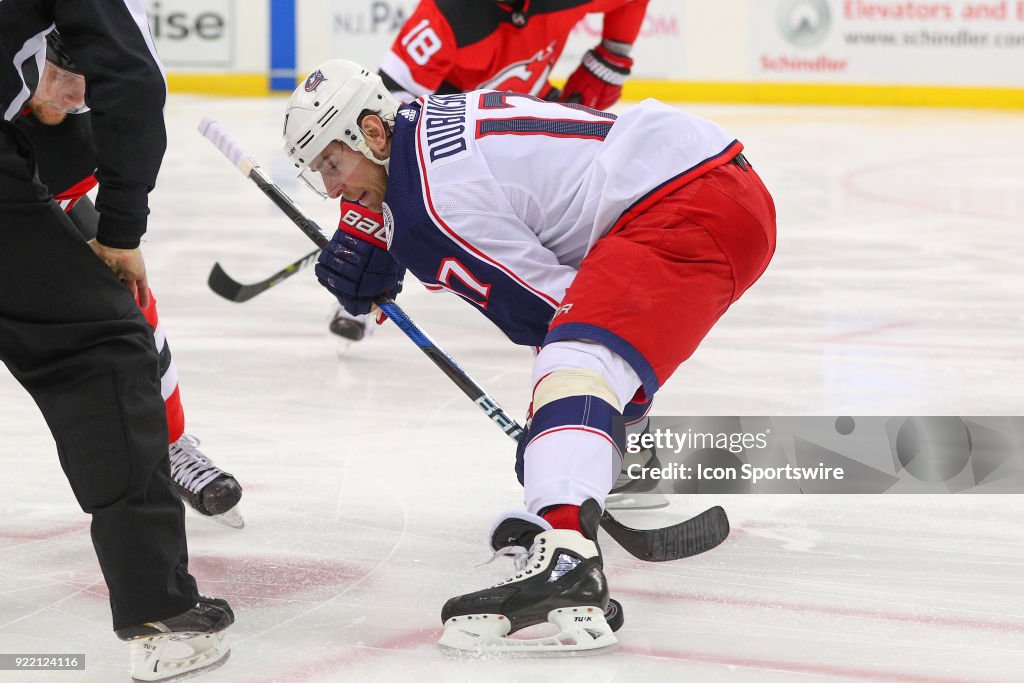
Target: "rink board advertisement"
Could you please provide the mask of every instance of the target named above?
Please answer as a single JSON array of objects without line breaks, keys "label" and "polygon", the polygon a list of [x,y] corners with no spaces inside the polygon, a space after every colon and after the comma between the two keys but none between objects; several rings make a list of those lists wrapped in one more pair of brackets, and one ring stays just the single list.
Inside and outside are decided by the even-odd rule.
[{"label": "rink board advertisement", "polygon": [[946,0],[938,2],[907,0],[752,0],[749,5],[750,64],[755,80],[830,83],[856,83],[890,85],[943,85],[1017,87],[1024,85],[1024,0],[1000,0],[990,1]]},{"label": "rink board advertisement", "polygon": [[232,67],[234,63],[233,37],[235,33],[235,0],[151,0],[145,4],[155,47],[165,67],[196,67],[225,68]]},{"label": "rink board advertisement", "polygon": [[623,474],[617,483],[617,492],[706,493],[1024,493],[1024,417],[864,417],[840,416],[836,417],[651,417],[645,432],[621,436],[619,444],[623,454]]},{"label": "rink board advertisement", "polygon": [[329,7],[329,23],[326,27],[330,35],[329,48],[331,57],[351,59],[374,69],[389,49],[396,35],[417,4],[417,0],[331,0]]},{"label": "rink board advertisement", "polygon": [[[804,102],[1024,107],[1024,0],[918,2],[914,0],[731,0],[717,4],[693,0],[651,0],[632,53],[636,63],[623,91],[626,101],[654,97],[667,101]],[[324,0],[313,3],[278,0],[242,3],[238,0],[147,0],[146,7],[157,47],[177,90],[253,94],[285,89],[284,77],[298,82],[316,65],[330,58],[349,58],[375,70],[417,5],[417,0]],[[575,26],[551,76],[558,84],[577,68],[585,52],[601,40],[604,16],[592,13]],[[291,55],[283,68],[280,55]]]}]

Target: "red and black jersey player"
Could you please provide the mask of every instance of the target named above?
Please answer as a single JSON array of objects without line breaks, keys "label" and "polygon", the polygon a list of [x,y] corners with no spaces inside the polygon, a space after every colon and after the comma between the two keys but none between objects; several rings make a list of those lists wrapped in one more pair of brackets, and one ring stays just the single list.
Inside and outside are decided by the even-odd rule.
[{"label": "red and black jersey player", "polygon": [[[398,33],[390,50],[378,67],[385,86],[402,102],[433,93],[446,94],[478,89],[492,89],[530,94],[545,99],[577,103],[596,109],[606,109],[618,101],[632,66],[631,50],[643,23],[648,0],[430,0],[422,0]],[[603,13],[602,42],[587,52],[561,92],[550,84],[549,76],[562,53],[573,27],[587,14]],[[362,339],[373,327],[366,315],[355,319],[338,307],[331,316],[330,330],[348,343]],[[349,198],[342,198],[341,223],[362,229],[375,229],[383,226],[383,218]]]},{"label": "red and black jersey player", "polygon": [[[86,240],[95,239],[100,215],[86,193],[97,186],[97,158],[92,133],[90,112],[84,105],[85,81],[68,55],[56,30],[47,35],[46,63],[39,86],[14,123],[31,141],[35,150],[39,176]],[[197,448],[198,440],[186,433],[176,369],[163,328],[158,319],[156,300],[150,289],[144,306],[139,296],[135,298],[146,320],[153,329],[160,361],[161,393],[165,404],[169,437],[169,455],[173,485],[178,494],[198,512],[230,526],[241,527],[244,523],[236,506],[241,496],[241,489],[236,479],[216,466]]]}]

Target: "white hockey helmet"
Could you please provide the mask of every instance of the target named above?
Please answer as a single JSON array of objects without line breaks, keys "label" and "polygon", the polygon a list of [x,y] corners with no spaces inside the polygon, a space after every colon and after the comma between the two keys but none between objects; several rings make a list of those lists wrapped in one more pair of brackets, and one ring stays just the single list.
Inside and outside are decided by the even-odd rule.
[{"label": "white hockey helmet", "polygon": [[309,169],[309,165],[332,141],[337,140],[376,163],[383,165],[384,161],[376,158],[368,147],[358,124],[359,115],[366,110],[376,113],[392,126],[399,103],[386,88],[378,75],[349,60],[335,59],[323,63],[310,74],[303,84],[296,88],[287,104],[283,134],[286,153],[300,171],[299,175],[314,191],[326,198],[327,194],[319,174]]}]

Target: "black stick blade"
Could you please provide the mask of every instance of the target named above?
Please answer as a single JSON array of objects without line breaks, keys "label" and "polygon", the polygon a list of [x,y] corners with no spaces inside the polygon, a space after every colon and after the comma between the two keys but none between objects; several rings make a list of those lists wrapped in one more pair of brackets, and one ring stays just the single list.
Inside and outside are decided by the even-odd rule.
[{"label": "black stick blade", "polygon": [[715,506],[686,521],[664,528],[645,530],[627,527],[606,512],[601,519],[601,527],[620,545],[636,558],[647,561],[656,562],[675,560],[697,555],[720,545],[728,536],[730,528],[728,519],[723,507]]},{"label": "black stick blade", "polygon": [[230,277],[223,269],[219,263],[215,263],[208,278],[208,285],[213,291],[224,298],[237,303],[245,302],[277,285],[303,269],[315,263],[320,253],[320,249],[315,249],[271,276],[261,281],[249,284],[242,284]]},{"label": "black stick blade", "polygon": [[208,278],[208,285],[213,292],[226,299],[236,302],[243,302],[255,295],[255,293],[247,296],[242,296],[243,285],[230,277],[217,261],[212,268]]}]

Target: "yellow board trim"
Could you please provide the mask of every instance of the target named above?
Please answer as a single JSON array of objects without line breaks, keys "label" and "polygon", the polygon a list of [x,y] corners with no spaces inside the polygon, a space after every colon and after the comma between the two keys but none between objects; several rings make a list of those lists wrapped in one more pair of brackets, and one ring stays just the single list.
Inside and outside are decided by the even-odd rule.
[{"label": "yellow board trim", "polygon": [[630,80],[624,87],[623,99],[636,100],[651,97],[665,101],[713,102],[722,103],[881,106],[961,107],[976,108],[1024,109],[1024,89],[1016,88],[816,84],[686,82]]},{"label": "yellow board trim", "polygon": [[[624,85],[623,99],[633,101],[651,97],[664,101],[711,102],[723,103],[882,106],[961,107],[995,109],[1024,109],[1024,88],[813,84],[734,82],[729,83],[631,80]],[[194,73],[168,73],[168,84],[171,92],[232,96],[264,96],[270,94],[268,77],[264,74]]]},{"label": "yellow board trim", "polygon": [[186,93],[225,96],[264,96],[269,94],[269,77],[265,74],[225,73],[168,73],[167,79],[169,91],[173,93]]}]

